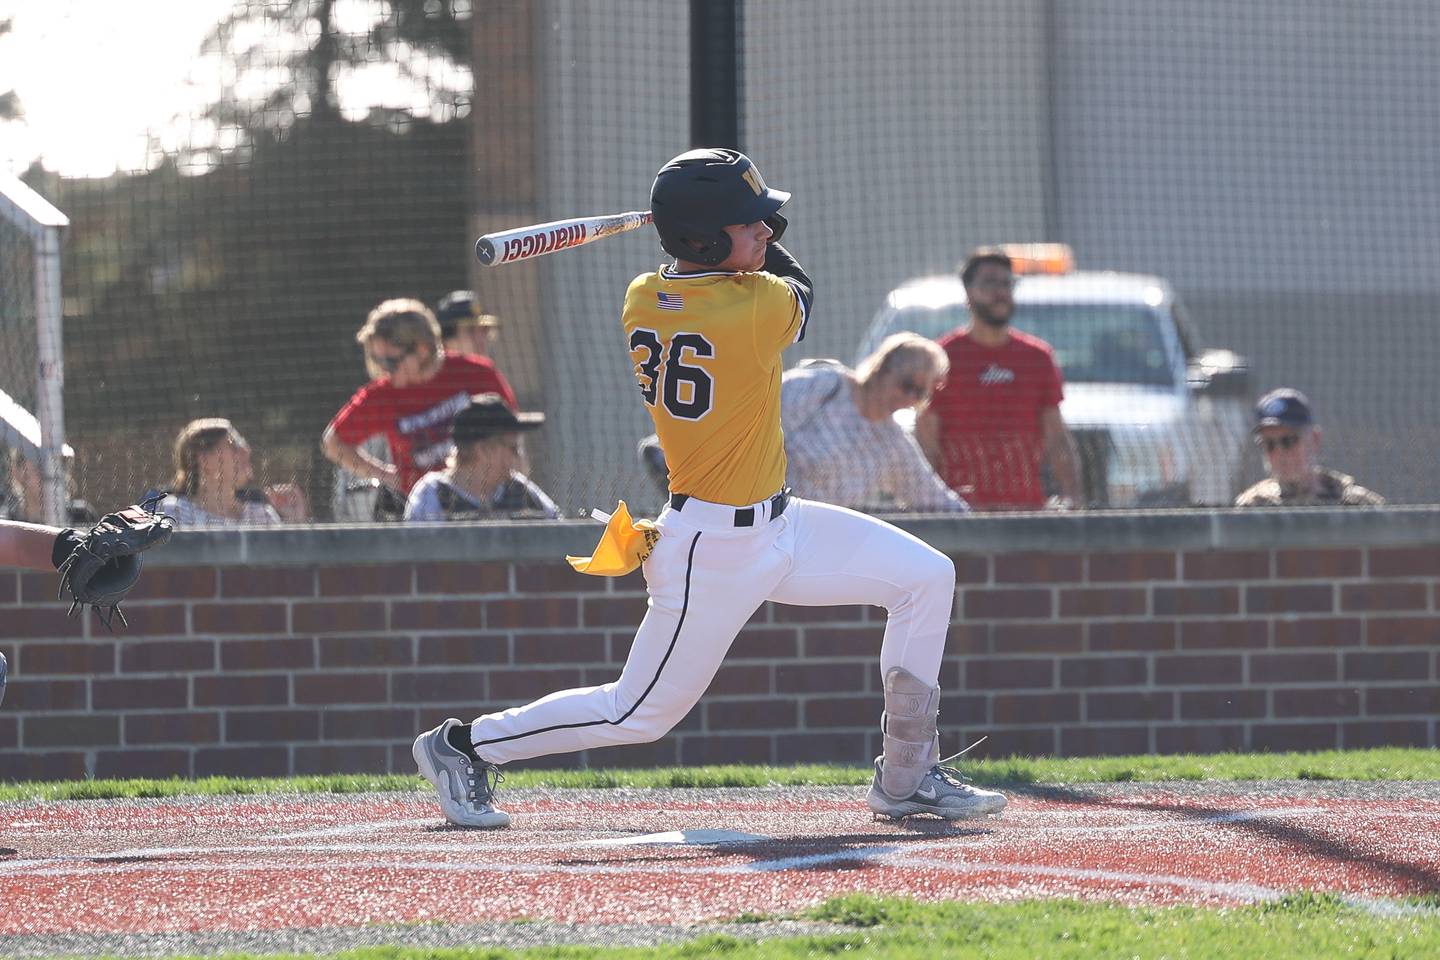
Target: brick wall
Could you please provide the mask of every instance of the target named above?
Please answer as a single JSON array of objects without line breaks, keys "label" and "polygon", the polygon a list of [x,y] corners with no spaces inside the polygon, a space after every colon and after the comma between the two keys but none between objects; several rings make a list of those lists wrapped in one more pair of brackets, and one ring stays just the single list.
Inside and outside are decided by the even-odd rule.
[{"label": "brick wall", "polygon": [[[0,714],[0,779],[411,771],[409,744],[416,732],[449,715],[469,717],[566,687],[606,682],[617,674],[646,603],[642,580],[583,577],[553,559],[591,544],[597,524],[398,530],[332,528],[182,534],[150,565],[127,611],[131,628],[112,636],[93,620],[67,619],[50,575],[0,571],[0,647],[11,660],[11,684]],[[1093,754],[1436,744],[1440,699],[1440,509],[1245,515],[1237,512],[911,520],[904,525],[956,558],[959,584],[942,677],[944,746],[957,748],[984,733],[986,754]],[[552,765],[627,765],[866,760],[878,750],[879,680],[876,660],[884,616],[878,607],[799,608],[765,605],[752,617],[707,695],[671,735],[655,743],[550,759]]]}]

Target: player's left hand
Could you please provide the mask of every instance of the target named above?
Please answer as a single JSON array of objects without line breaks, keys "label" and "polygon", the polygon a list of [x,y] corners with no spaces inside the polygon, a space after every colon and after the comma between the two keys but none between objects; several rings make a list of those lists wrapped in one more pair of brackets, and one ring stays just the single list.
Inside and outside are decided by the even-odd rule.
[{"label": "player's left hand", "polygon": [[69,614],[88,605],[94,607],[98,618],[109,628],[114,617],[118,616],[123,624],[129,625],[118,606],[138,580],[141,568],[141,553],[168,542],[174,529],[174,518],[151,511],[160,502],[158,497],[106,515],[87,532],[67,531],[60,535],[73,545],[68,555],[56,566],[61,576],[59,594],[62,599],[68,590],[72,601]]}]

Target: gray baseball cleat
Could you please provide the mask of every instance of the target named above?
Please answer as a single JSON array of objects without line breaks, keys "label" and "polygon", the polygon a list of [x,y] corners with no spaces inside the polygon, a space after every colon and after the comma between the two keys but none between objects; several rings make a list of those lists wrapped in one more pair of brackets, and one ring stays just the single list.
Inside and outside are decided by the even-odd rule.
[{"label": "gray baseball cleat", "polygon": [[462,827],[493,829],[507,827],[511,821],[510,815],[493,807],[494,789],[503,778],[497,766],[483,762],[478,766],[467,756],[450,745],[446,736],[450,728],[461,724],[461,720],[450,718],[437,727],[417,737],[411,750],[420,773],[435,787],[443,814],[449,822]]},{"label": "gray baseball cleat", "polygon": [[875,814],[896,819],[919,814],[929,814],[948,820],[977,818],[1001,812],[1007,804],[1007,798],[1002,794],[973,786],[954,768],[945,765],[957,758],[958,754],[937,763],[923,776],[917,789],[907,798],[893,798],[880,788],[882,757],[876,757],[874,777],[866,798],[868,805]]}]

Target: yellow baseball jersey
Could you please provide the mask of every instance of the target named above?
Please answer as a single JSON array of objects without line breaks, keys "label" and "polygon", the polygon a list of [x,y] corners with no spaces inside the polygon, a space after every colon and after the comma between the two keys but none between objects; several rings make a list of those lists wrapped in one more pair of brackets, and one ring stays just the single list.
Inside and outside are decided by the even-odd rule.
[{"label": "yellow baseball jersey", "polygon": [[780,420],[781,353],[803,337],[809,309],[808,288],[799,281],[765,272],[676,273],[670,266],[637,277],[627,290],[622,319],[636,378],[668,463],[671,491],[711,502],[741,506],[767,499],[782,488],[786,473],[786,458]]}]

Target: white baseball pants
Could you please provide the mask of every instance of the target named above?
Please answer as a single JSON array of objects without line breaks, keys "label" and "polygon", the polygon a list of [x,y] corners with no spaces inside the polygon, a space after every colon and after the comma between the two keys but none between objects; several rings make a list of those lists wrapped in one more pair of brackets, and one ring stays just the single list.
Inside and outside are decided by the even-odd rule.
[{"label": "white baseball pants", "polygon": [[770,501],[754,504],[754,526],[735,527],[736,508],[690,499],[679,510],[667,505],[655,522],[663,533],[643,568],[651,599],[621,675],[614,683],[555,692],[525,706],[479,717],[471,728],[476,752],[494,764],[584,749],[659,739],[686,715],[711,683],[737,633],[765,600],[805,606],[861,604],[883,606],[889,614],[880,650],[880,676],[898,665],[931,686],[937,682],[954,597],[955,575],[951,560],[908,533],[865,514],[821,502],[792,498],[779,517],[769,518]]}]

